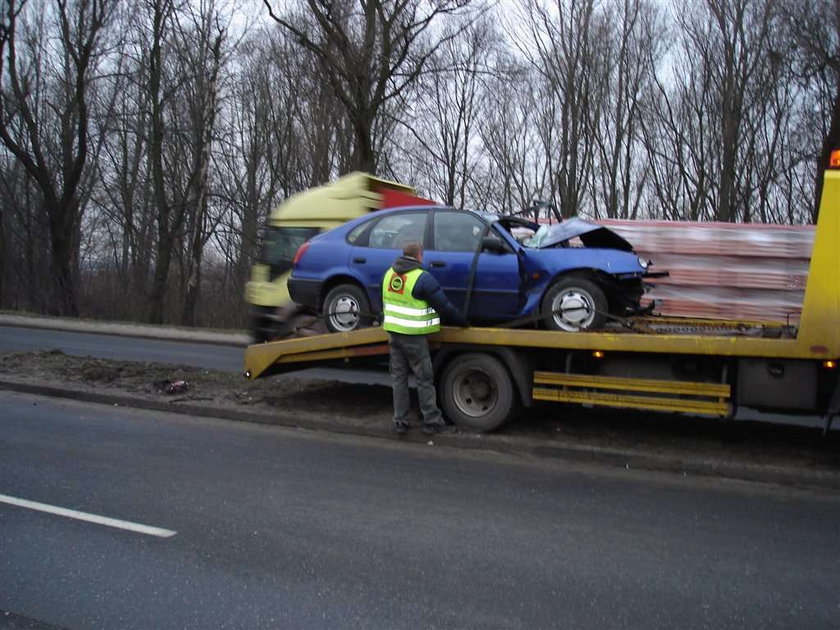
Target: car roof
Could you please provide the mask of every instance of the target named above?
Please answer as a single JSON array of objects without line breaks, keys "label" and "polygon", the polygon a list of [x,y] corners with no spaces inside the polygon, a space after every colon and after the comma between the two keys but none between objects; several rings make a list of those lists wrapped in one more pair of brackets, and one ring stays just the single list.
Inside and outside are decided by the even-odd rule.
[{"label": "car roof", "polygon": [[[441,205],[407,205],[378,210],[371,213],[354,219],[334,229],[344,234],[358,226],[367,222],[376,220],[380,217],[407,212],[416,211],[450,211],[468,213],[489,222],[499,219],[498,215],[470,210],[459,209],[451,206]],[[335,230],[331,230],[325,233],[331,233]]]},{"label": "car roof", "polygon": [[414,211],[418,210],[431,211],[451,211],[463,213],[468,213],[483,218],[488,221],[497,221],[501,216],[490,212],[462,209],[444,205],[440,205],[413,205],[388,208],[372,213],[372,216],[380,215],[383,213],[392,213],[404,211]]}]

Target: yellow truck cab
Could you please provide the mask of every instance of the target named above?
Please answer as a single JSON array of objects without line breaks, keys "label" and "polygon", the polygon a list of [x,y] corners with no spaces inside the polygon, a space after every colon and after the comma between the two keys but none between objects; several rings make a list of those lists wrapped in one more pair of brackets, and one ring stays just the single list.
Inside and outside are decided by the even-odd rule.
[{"label": "yellow truck cab", "polygon": [[329,230],[366,213],[385,207],[410,203],[415,200],[413,187],[382,179],[366,173],[354,172],[325,185],[293,195],[275,208],[269,215],[262,236],[259,256],[252,267],[250,281],[246,283],[245,298],[251,310],[250,330],[255,342],[267,341],[277,337],[294,308],[287,287],[287,281],[292,269],[294,256],[301,244],[318,233]]}]

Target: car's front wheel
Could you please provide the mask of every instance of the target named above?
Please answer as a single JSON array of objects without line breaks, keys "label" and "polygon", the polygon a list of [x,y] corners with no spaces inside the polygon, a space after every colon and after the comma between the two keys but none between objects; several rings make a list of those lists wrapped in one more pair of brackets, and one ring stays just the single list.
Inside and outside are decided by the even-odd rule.
[{"label": "car's front wheel", "polygon": [[600,329],[606,323],[608,312],[608,302],[603,290],[589,279],[572,276],[560,279],[549,288],[542,301],[541,311],[546,327],[551,330],[573,332]]},{"label": "car's front wheel", "polygon": [[363,289],[355,284],[342,284],[335,287],[328,292],[323,303],[324,320],[329,332],[349,332],[356,329],[370,326],[374,322],[369,301]]}]

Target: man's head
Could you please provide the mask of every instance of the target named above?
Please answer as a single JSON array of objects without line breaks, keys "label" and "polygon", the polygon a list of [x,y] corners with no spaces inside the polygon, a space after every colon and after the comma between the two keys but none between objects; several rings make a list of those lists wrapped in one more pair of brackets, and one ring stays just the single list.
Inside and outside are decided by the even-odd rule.
[{"label": "man's head", "polygon": [[414,259],[422,263],[423,249],[420,243],[416,242],[409,242],[404,245],[403,250],[403,255]]}]

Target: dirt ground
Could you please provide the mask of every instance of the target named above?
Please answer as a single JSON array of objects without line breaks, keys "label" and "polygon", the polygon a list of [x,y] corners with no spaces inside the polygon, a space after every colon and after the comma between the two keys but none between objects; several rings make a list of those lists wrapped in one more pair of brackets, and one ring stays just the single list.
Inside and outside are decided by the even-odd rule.
[{"label": "dirt ground", "polygon": [[90,391],[121,393],[177,402],[191,402],[227,407],[250,407],[262,409],[304,409],[308,412],[319,413],[334,412],[339,405],[366,417],[381,417],[387,421],[390,401],[387,388],[323,381],[304,380],[287,375],[250,381],[238,374],[177,365],[110,360],[68,355],[59,350],[35,352],[0,353],[0,376],[7,375],[19,379],[57,383]]},{"label": "dirt ground", "polygon": [[[391,399],[388,387],[304,379],[290,374],[248,381],[239,374],[164,364],[119,361],[67,355],[58,350],[37,352],[0,353],[0,376],[32,383],[49,383],[80,390],[137,396],[155,400],[251,411],[268,414],[280,411],[305,414],[338,423],[344,422],[389,428]],[[825,439],[819,430],[748,422],[727,422],[705,418],[635,412],[600,411],[573,406],[547,405],[525,410],[519,419],[503,427],[487,439],[537,438],[547,449],[560,445],[573,448],[623,450],[697,459],[765,465],[790,465],[831,472],[840,472],[840,442],[837,432]]]}]

